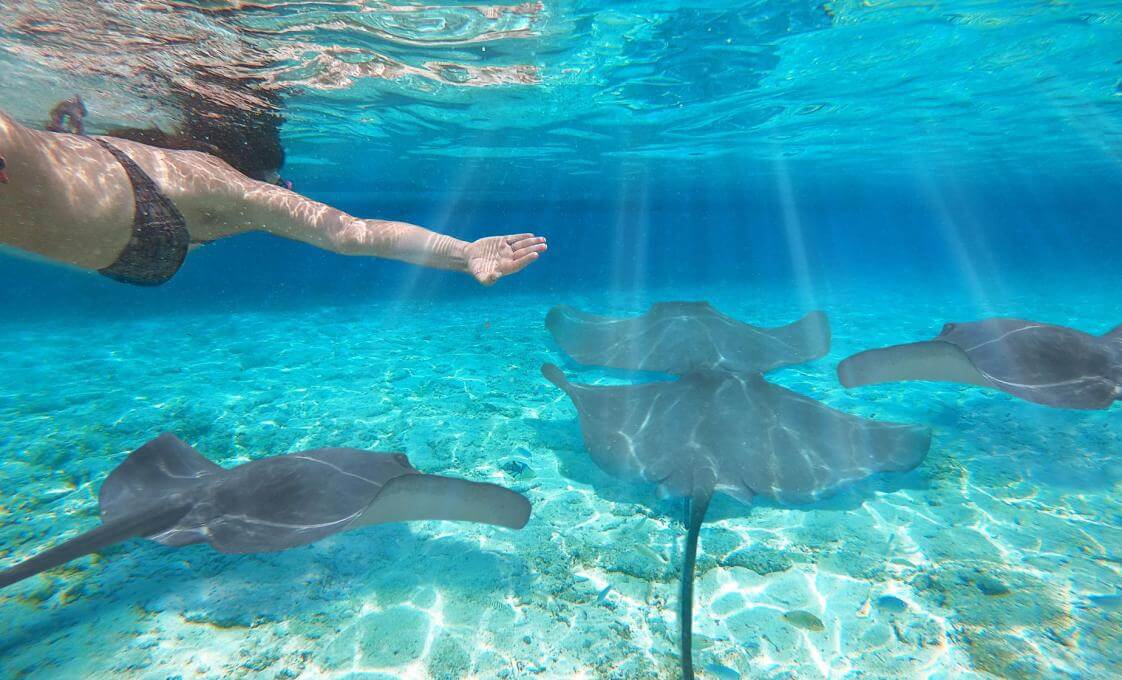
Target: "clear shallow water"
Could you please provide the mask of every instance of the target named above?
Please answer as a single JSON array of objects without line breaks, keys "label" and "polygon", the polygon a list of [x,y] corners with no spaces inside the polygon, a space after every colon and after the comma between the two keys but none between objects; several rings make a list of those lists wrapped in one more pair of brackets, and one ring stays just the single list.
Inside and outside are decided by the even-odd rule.
[{"label": "clear shallow water", "polygon": [[82,91],[92,126],[172,124],[176,88],[255,106],[201,72],[256,79],[282,106],[288,175],[301,191],[358,215],[409,220],[466,238],[529,229],[550,235],[550,254],[521,275],[484,292],[455,275],[327,253],[255,235],[204,247],[166,287],[140,290],[16,256],[0,258],[0,558],[6,565],[94,524],[100,480],[143,440],[170,429],[223,465],[306,447],[345,446],[405,451],[420,470],[508,484],[533,500],[534,517],[522,532],[432,523],[370,528],[276,555],[222,556],[204,547],[171,550],[137,540],[0,593],[0,676],[257,677],[675,677],[677,580],[683,535],[678,506],[599,472],[584,452],[572,405],[538,374],[541,362],[563,360],[541,325],[547,308],[561,301],[594,311],[636,313],[655,300],[702,299],[747,322],[780,325],[818,307],[829,313],[835,336],[830,356],[770,378],[850,413],[933,426],[932,453],[912,474],[871,479],[811,508],[717,501],[702,532],[696,603],[697,664],[702,675],[756,677],[1100,678],[1121,675],[1122,431],[1117,409],[1096,413],[1050,410],[970,387],[910,384],[843,392],[832,369],[855,350],[933,336],[944,323],[1007,314],[1099,332],[1119,324],[1122,20],[1115,3],[961,2],[656,3],[612,4],[585,2],[502,7],[341,2],[177,2],[172,13],[149,3],[0,3],[0,108],[37,125],[56,100]]},{"label": "clear shallow water", "polygon": [[[537,373],[541,362],[562,360],[541,323],[551,301],[536,295],[507,295],[499,308],[489,299],[453,302],[363,304],[283,311],[168,315],[122,321],[41,321],[0,327],[6,377],[2,406],[8,454],[0,464],[6,487],[0,538],[8,560],[28,555],[47,539],[66,537],[95,521],[99,481],[146,434],[170,428],[225,466],[282,450],[331,445],[407,451],[418,469],[504,483],[527,494],[534,504],[533,519],[522,532],[437,523],[372,527],[276,555],[224,556],[198,546],[175,550],[135,541],[0,594],[8,630],[1,644],[5,673],[286,677],[361,672],[360,677],[673,677],[677,672],[675,601],[682,531],[675,505],[599,472],[584,453],[572,405]],[[1119,673],[1122,613],[1110,597],[1119,587],[1122,462],[1116,456],[1122,432],[1113,412],[1054,411],[974,388],[914,384],[844,392],[831,368],[853,350],[932,334],[942,321],[977,312],[970,296],[935,294],[918,281],[902,281],[894,292],[846,287],[811,299],[831,315],[835,340],[828,358],[775,374],[772,379],[846,411],[884,419],[932,424],[936,436],[928,459],[913,473],[870,480],[816,506],[792,508],[717,500],[701,535],[697,606],[698,664],[720,663],[748,677],[1105,677]],[[564,294],[557,300],[603,311],[630,312],[658,299],[706,299],[730,313],[760,324],[786,323],[804,309],[805,290],[764,287],[677,287],[624,295],[593,291]],[[1116,301],[1107,294],[1069,298],[1067,289],[1028,284],[998,309],[1100,332]],[[801,609],[820,619],[823,631],[805,630],[780,616]],[[502,470],[513,459],[529,465],[522,475]]]}]

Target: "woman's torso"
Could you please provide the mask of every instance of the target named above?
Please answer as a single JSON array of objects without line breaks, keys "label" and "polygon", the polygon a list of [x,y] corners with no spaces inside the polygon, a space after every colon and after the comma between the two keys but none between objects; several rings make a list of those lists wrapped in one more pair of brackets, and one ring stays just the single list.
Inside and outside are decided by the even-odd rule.
[{"label": "woman's torso", "polygon": [[[9,158],[10,183],[0,189],[0,210],[4,240],[6,244],[88,269],[100,269],[113,265],[132,236],[135,207],[134,187],[121,163],[94,139],[77,135],[40,132],[23,128],[20,135],[6,135],[5,151]],[[125,140],[103,138],[126,155],[153,181],[161,193],[173,202],[183,216],[192,241],[208,240],[227,235],[220,227],[224,201],[214,199],[228,193],[224,189],[233,170],[220,161],[203,153],[187,151],[168,151]]]}]

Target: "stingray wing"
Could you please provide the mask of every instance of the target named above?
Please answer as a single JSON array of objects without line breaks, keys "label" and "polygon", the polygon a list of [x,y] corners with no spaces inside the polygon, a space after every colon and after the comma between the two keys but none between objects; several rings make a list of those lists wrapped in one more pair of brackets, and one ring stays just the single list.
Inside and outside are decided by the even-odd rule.
[{"label": "stingray wing", "polygon": [[175,497],[187,494],[197,487],[216,479],[227,471],[208,459],[171,433],[165,433],[134,450],[106,479],[99,490],[99,508],[102,521],[106,523],[135,514],[139,509],[152,508]]},{"label": "stingray wing", "polygon": [[[319,449],[255,460],[228,471],[220,483],[208,491],[208,502],[183,520],[177,530],[185,533],[198,532],[217,550],[227,553],[252,553],[277,551],[310,543],[347,529],[375,499],[389,479],[404,474],[417,474],[405,459],[404,465],[395,454],[374,453],[355,449]],[[167,538],[175,539],[174,529]]]},{"label": "stingray wing", "polygon": [[1085,409],[1106,409],[1119,397],[1119,357],[1110,347],[1109,339],[1094,336],[1074,329],[1022,320],[997,318],[970,323],[948,324],[938,338],[960,347],[991,386],[1029,401],[1055,407]]},{"label": "stingray wing", "polygon": [[592,315],[563,305],[554,308],[547,314],[546,325],[559,345],[578,363],[630,370],[656,371],[680,375],[695,371],[715,369],[765,372],[786,365],[801,363],[821,357],[828,352],[830,339],[829,325],[823,312],[812,312],[797,322],[778,328],[762,328],[749,325],[722,314],[705,302],[667,302],[653,305],[647,313],[637,317],[615,318]]},{"label": "stingray wing", "polygon": [[759,375],[730,375],[724,377],[714,395],[711,407],[715,428],[706,434],[710,447],[720,452],[720,476],[718,490],[749,491],[788,503],[810,502],[832,494],[842,487],[876,473],[909,471],[919,465],[929,451],[931,436],[927,427],[866,419],[833,409],[813,399],[769,382]]},{"label": "stingray wing", "polygon": [[577,410],[586,447],[597,466],[614,476],[658,484],[665,494],[681,497],[696,496],[698,483],[704,486],[703,480],[695,480],[695,476],[703,476],[705,468],[713,468],[703,442],[692,436],[705,419],[704,391],[692,381],[681,379],[675,381],[618,386],[596,386],[571,383],[557,366],[548,364],[541,368],[545,377],[567,393]]},{"label": "stingray wing", "polygon": [[1017,319],[997,318],[975,322],[947,324],[936,340],[901,345],[859,353],[843,361],[838,367],[839,378],[845,387],[908,380],[927,380],[971,384],[997,389],[1029,401],[1050,406],[1085,409],[1103,409],[1119,398],[1120,356],[1110,348],[1110,337],[1096,337],[1072,329]]},{"label": "stingray wing", "polygon": [[597,464],[611,474],[660,484],[672,496],[693,496],[707,470],[713,470],[717,490],[745,500],[760,494],[786,502],[809,502],[827,495],[840,487],[879,472],[911,470],[922,461],[930,446],[930,431],[921,426],[873,421],[834,410],[812,399],[768,382],[761,375],[712,372],[691,374],[673,382],[604,387],[571,384],[555,366],[547,365],[542,372],[569,395],[577,408],[586,446]]}]

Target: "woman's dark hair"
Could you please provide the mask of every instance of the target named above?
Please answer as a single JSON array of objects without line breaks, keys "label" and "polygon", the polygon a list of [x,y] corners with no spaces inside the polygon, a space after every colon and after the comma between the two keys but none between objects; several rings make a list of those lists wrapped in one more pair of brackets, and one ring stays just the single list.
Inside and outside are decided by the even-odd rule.
[{"label": "woman's dark hair", "polygon": [[285,155],[280,139],[280,127],[284,118],[277,112],[278,98],[270,92],[264,91],[250,83],[208,75],[207,80],[222,81],[214,83],[235,91],[242,90],[248,95],[244,99],[263,103],[252,109],[207,99],[194,92],[180,91],[177,98],[184,119],[178,129],[169,133],[157,128],[120,128],[108,130],[107,135],[168,149],[202,151],[217,156],[245,175],[257,179],[265,179],[272,172],[278,171],[284,163]]}]

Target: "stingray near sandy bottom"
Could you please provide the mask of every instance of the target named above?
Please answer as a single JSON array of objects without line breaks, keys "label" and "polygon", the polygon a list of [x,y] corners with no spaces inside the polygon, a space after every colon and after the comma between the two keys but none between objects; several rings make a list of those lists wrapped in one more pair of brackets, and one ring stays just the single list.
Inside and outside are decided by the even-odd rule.
[{"label": "stingray near sandy bottom", "polygon": [[661,495],[687,499],[688,529],[680,595],[681,652],[684,678],[693,678],[691,645],[693,574],[700,528],[713,492],[723,492],[748,503],[757,495],[791,503],[810,502],[830,494],[842,486],[879,472],[912,470],[923,460],[930,446],[930,430],[920,426],[874,421],[836,411],[810,398],[768,382],[762,375],[712,371],[692,373],[673,381],[617,386],[573,385],[558,367],[548,364],[542,367],[544,376],[567,393],[577,410],[586,448],[597,465],[614,476],[658,484]]},{"label": "stingray near sandy bottom", "polygon": [[230,469],[219,467],[173,435],[165,433],[133,452],[104,482],[98,494],[102,525],[0,572],[0,589],[81,556],[135,537],[145,537],[165,545],[178,546],[207,542],[220,552],[241,554],[277,551],[304,545],[340,532],[372,524],[418,520],[448,520],[484,523],[519,529],[527,523],[531,507],[526,497],[500,486],[425,474],[413,468],[405,455],[344,448],[318,449],[259,459]]},{"label": "stingray near sandy bottom", "polygon": [[846,388],[872,384],[912,380],[964,383],[997,389],[1029,401],[1053,407],[1080,409],[1105,409],[1122,397],[1122,325],[1102,336],[1096,336],[1065,327],[1007,318],[994,318],[975,322],[946,324],[934,340],[865,351],[845,359],[837,368],[839,379]]},{"label": "stingray near sandy bottom", "polygon": [[822,357],[829,351],[830,339],[829,325],[824,312],[811,312],[796,322],[777,328],[763,328],[746,324],[721,313],[706,302],[663,302],[654,304],[644,315],[627,318],[616,318],[592,315],[562,304],[552,308],[546,318],[546,326],[562,349],[578,363],[619,369],[653,371],[679,375],[694,371],[715,369],[766,372],[782,366],[802,363]]}]

